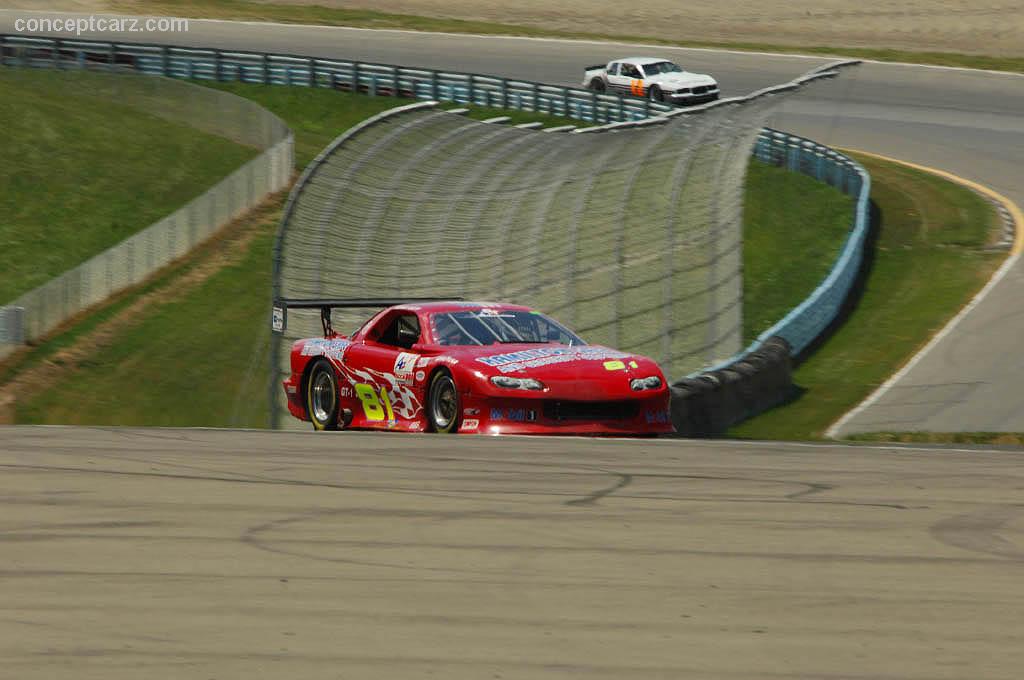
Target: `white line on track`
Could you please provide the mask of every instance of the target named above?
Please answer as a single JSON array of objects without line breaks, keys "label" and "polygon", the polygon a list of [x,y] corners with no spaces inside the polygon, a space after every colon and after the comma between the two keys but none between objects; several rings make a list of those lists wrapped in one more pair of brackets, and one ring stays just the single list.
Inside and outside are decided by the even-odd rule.
[{"label": "white line on track", "polygon": [[916,354],[905,365],[852,410],[848,412],[826,430],[825,434],[826,438],[836,438],[841,429],[855,417],[877,402],[898,382],[908,373],[936,346],[974,309],[980,304],[1013,267],[1020,257],[1019,253],[1008,257],[982,290],[955,316]]}]

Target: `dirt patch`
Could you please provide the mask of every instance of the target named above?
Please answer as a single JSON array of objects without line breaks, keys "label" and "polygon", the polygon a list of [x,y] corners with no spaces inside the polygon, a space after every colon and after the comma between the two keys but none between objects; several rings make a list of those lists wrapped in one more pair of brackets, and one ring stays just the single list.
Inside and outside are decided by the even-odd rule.
[{"label": "dirt patch", "polygon": [[[280,193],[269,198],[258,207],[234,221],[212,240],[203,245],[198,252],[158,272],[153,278],[158,280],[175,268],[191,265],[181,276],[171,276],[158,287],[139,296],[112,317],[45,359],[19,372],[0,387],[0,424],[14,422],[15,400],[30,398],[52,384],[53,375],[73,372],[80,364],[112,344],[120,334],[142,320],[146,314],[161,305],[180,300],[223,268],[239,263],[245,256],[253,240],[269,221],[276,222],[279,217],[285,193]],[[91,309],[56,330],[53,335],[67,331],[77,322],[96,311]],[[7,360],[14,363],[24,358],[28,352],[21,352]]]}]

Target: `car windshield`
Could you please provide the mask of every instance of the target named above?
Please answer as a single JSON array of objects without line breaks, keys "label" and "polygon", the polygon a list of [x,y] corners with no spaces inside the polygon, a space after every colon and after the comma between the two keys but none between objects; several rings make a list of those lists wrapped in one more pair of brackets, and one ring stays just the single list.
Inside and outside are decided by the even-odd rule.
[{"label": "car windshield", "polygon": [[679,72],[683,72],[680,66],[668,61],[663,61],[644,65],[643,68],[645,72],[648,76],[664,73]]},{"label": "car windshield", "polygon": [[573,346],[586,344],[577,336],[553,320],[537,312],[520,310],[499,310],[483,308],[431,314],[430,318],[436,343],[445,346],[469,346],[505,343],[534,343],[541,344],[554,343]]}]

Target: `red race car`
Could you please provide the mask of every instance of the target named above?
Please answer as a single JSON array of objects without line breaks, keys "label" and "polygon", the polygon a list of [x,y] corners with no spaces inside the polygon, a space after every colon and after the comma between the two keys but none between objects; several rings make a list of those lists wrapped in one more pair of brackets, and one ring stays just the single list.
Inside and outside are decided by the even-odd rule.
[{"label": "red race car", "polygon": [[[650,359],[601,346],[589,345],[559,323],[529,308],[508,304],[453,301],[308,300],[286,300],[275,303],[274,326],[280,332],[284,327],[288,308],[320,308],[325,336],[295,341],[290,352],[291,374],[283,383],[290,412],[299,419],[311,421],[316,430],[367,429],[494,434],[578,434],[611,435],[672,433],[668,387],[661,369]],[[388,307],[371,317],[350,338],[337,334],[331,326],[330,311],[333,307]]]}]

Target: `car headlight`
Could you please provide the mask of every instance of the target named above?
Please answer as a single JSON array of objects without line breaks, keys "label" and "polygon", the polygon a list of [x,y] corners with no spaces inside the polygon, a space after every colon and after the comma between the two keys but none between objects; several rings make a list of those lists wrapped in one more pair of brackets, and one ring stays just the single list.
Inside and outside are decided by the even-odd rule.
[{"label": "car headlight", "polygon": [[630,386],[632,390],[636,391],[651,390],[660,388],[662,385],[662,380],[656,376],[650,376],[645,378],[638,378],[630,380]]},{"label": "car headlight", "polygon": [[490,381],[496,386],[509,389],[540,390],[544,389],[544,384],[534,378],[519,378],[507,376],[493,376]]}]

